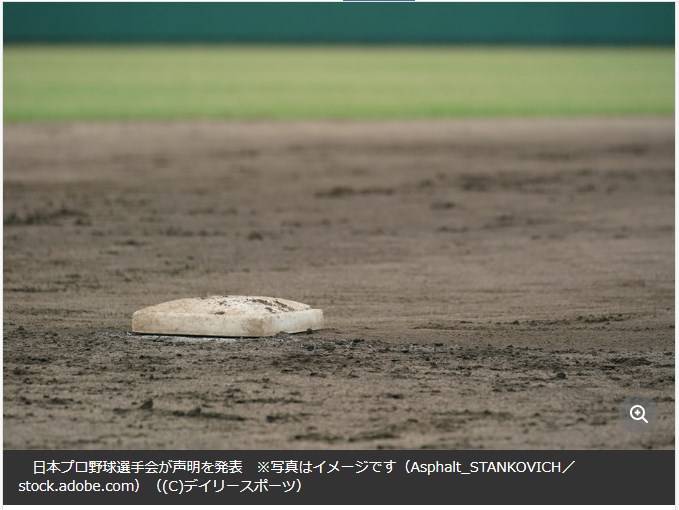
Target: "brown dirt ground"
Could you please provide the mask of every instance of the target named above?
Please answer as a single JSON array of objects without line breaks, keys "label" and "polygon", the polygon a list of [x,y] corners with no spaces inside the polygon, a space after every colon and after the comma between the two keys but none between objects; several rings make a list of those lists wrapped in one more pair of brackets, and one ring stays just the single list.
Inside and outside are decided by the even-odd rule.
[{"label": "brown dirt ground", "polygon": [[[369,122],[128,123],[5,125],[4,152],[4,443],[6,448],[274,448],[672,448],[674,444],[674,132],[673,119]],[[234,341],[129,335],[132,311],[167,300],[211,294],[260,294],[306,302],[325,311],[328,328],[318,333]],[[618,422],[618,402],[636,393],[656,400],[662,417],[653,433],[635,437]]]}]

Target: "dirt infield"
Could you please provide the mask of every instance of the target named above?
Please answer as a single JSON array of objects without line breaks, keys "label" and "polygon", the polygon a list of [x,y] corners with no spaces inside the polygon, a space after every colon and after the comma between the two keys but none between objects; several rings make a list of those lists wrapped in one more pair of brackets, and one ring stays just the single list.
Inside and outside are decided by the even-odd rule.
[{"label": "dirt infield", "polygon": [[[378,122],[72,124],[6,125],[4,148],[4,444],[6,448],[668,448],[674,447],[674,128],[672,119],[619,119],[615,120]],[[317,333],[231,341],[129,335],[131,314],[139,308],[171,299],[211,294],[254,294],[284,297],[324,309],[328,329]],[[662,416],[654,432],[640,437],[624,431],[618,420],[618,402],[637,393],[656,399]]]}]

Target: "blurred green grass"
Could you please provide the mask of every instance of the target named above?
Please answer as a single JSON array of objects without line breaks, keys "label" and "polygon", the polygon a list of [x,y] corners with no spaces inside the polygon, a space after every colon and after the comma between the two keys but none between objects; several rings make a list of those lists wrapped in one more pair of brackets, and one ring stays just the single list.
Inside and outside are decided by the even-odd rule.
[{"label": "blurred green grass", "polygon": [[674,111],[674,52],[672,48],[450,47],[232,46],[4,46],[4,117],[7,122],[48,120],[163,119],[207,118],[214,119],[375,119],[522,116],[671,115]]}]

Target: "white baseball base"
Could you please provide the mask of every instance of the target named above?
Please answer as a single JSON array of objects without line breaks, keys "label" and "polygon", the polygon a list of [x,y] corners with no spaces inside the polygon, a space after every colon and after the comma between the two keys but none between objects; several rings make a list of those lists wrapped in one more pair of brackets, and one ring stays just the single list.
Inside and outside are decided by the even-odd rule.
[{"label": "white baseball base", "polygon": [[323,322],[323,312],[319,309],[312,309],[309,305],[284,299],[256,296],[212,296],[203,298],[189,298],[166,302],[137,311],[132,316],[132,331],[138,333],[173,335],[230,337],[257,337],[272,336],[280,332],[295,333],[321,329]]}]

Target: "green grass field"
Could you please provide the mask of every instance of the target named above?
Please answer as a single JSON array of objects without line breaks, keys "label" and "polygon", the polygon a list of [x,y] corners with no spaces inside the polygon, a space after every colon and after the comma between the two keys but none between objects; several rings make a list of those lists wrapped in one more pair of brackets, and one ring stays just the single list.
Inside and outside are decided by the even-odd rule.
[{"label": "green grass field", "polygon": [[352,47],[283,46],[6,46],[4,53],[4,121],[213,118],[234,119],[312,119],[321,118],[350,119],[518,116],[671,115],[674,110],[674,50],[669,48]]}]

